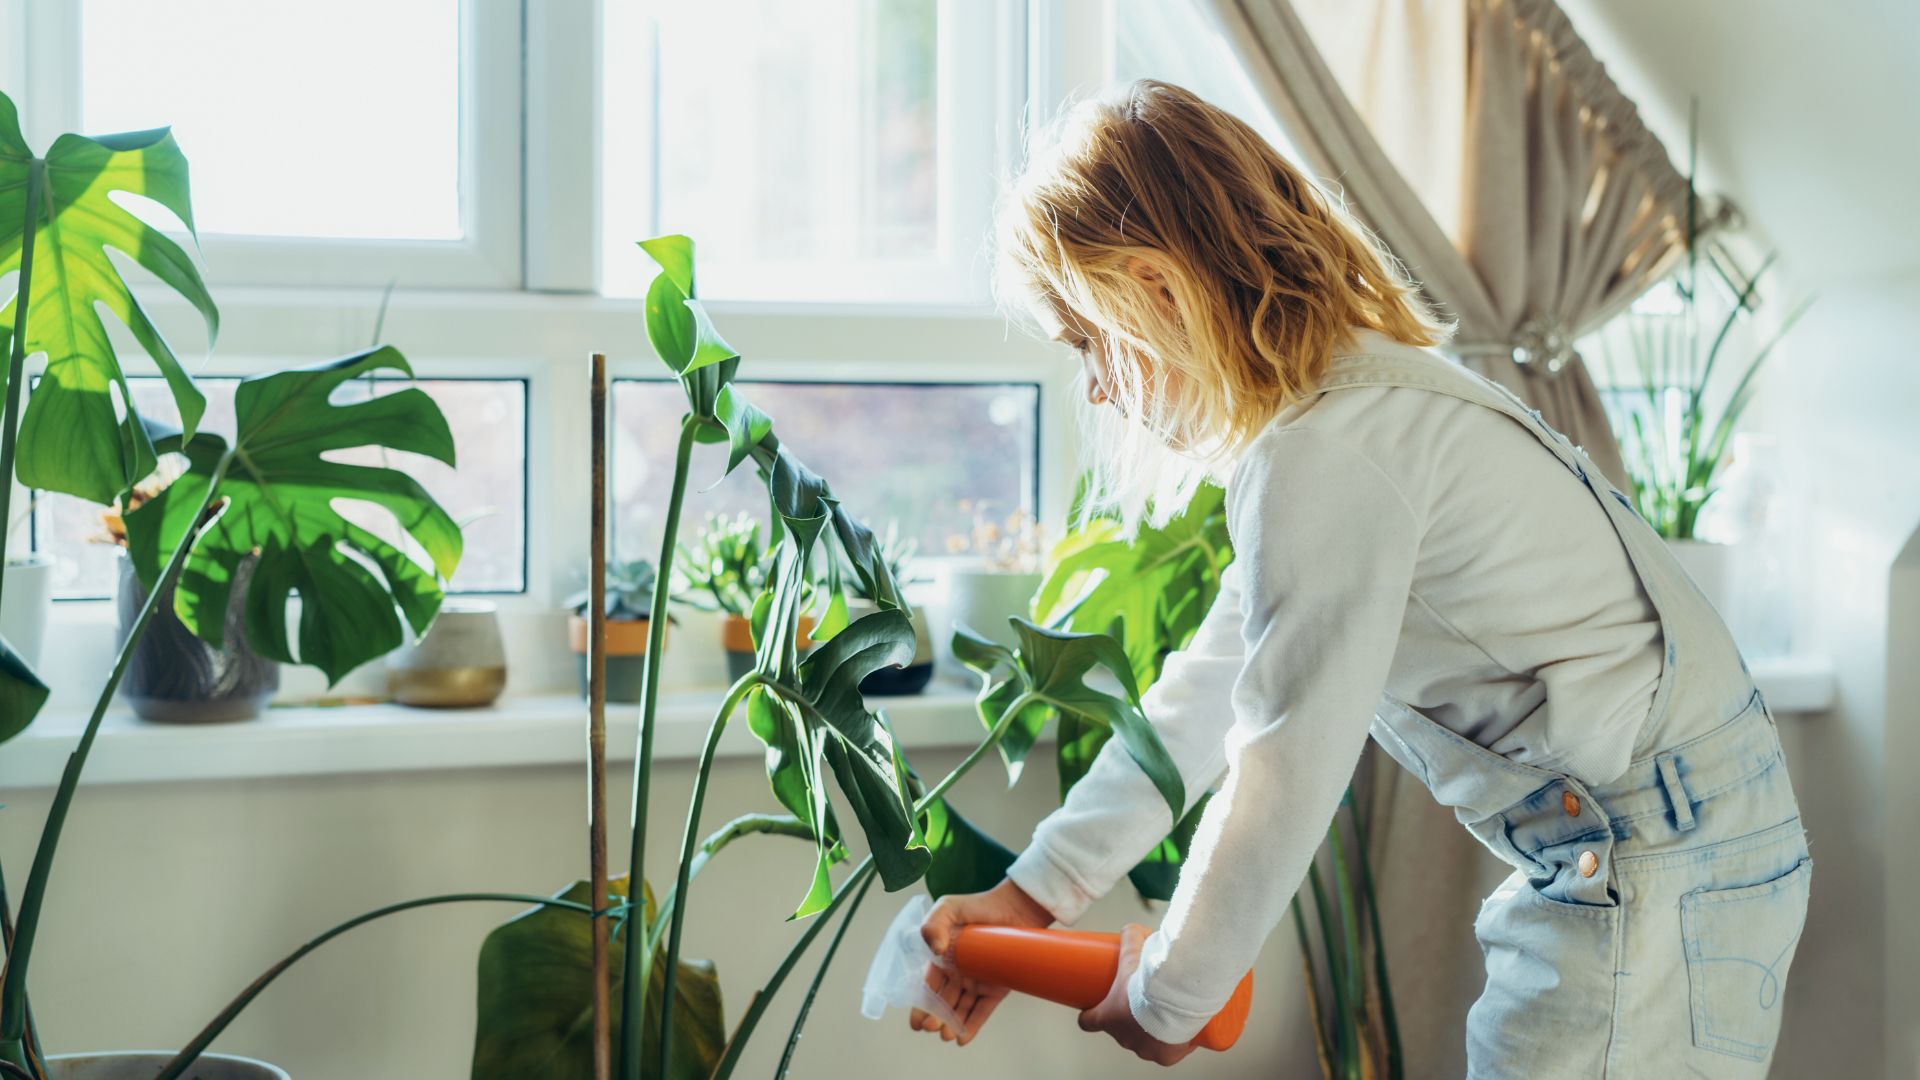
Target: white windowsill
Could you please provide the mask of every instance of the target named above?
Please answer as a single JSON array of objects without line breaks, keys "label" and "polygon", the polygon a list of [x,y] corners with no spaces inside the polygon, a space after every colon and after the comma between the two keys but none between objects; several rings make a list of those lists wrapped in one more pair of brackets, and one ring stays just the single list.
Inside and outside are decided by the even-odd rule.
[{"label": "white windowsill", "polygon": [[[86,769],[86,784],[156,782],[574,764],[584,762],[585,702],[573,693],[509,696],[491,708],[468,710],[415,709],[389,704],[330,707],[273,707],[258,721],[198,726],[145,723],[120,706],[105,721]],[[907,752],[971,747],[985,734],[973,706],[976,683],[938,678],[923,695],[870,699],[887,714]],[[84,713],[58,711],[45,716],[0,751],[0,789],[54,785],[84,724]],[[1832,663],[1823,657],[1796,656],[1751,663],[1753,676],[1774,712],[1781,716],[1822,712],[1833,704],[1836,686]],[[663,692],[654,753],[659,761],[696,759],[721,690]],[[638,706],[609,705],[607,718],[609,762],[632,761]],[[758,756],[763,748],[738,721],[722,736],[722,756]]]},{"label": "white windowsill", "polygon": [[[584,764],[586,703],[575,693],[510,696],[484,709],[418,709],[389,704],[324,707],[272,707],[258,720],[227,724],[181,725],[147,723],[118,704],[104,721],[84,774],[84,784],[161,782],[448,769]],[[975,745],[985,733],[974,709],[975,684],[936,680],[923,695],[869,699],[886,714],[907,752]],[[0,790],[54,785],[85,723],[85,714],[58,712],[44,716],[0,751]],[[697,759],[722,691],[663,691],[655,744],[656,761]],[[631,762],[635,753],[638,705],[610,704],[607,711],[607,754],[609,762]],[[722,756],[757,756],[764,751],[737,712],[719,747]]]}]

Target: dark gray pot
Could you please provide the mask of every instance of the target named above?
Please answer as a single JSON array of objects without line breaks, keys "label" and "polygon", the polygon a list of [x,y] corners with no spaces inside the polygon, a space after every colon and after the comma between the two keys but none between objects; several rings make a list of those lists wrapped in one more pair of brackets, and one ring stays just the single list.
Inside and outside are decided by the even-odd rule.
[{"label": "dark gray pot", "polygon": [[[130,658],[119,692],[142,719],[168,723],[228,722],[256,718],[279,687],[279,665],[254,653],[247,642],[244,621],[245,597],[257,561],[250,556],[239,564],[225,619],[224,647],[216,649],[189,632],[174,613],[172,588],[163,594]],[[118,607],[120,627],[118,641],[123,644],[147,597],[129,558],[121,556]]]},{"label": "dark gray pot", "polygon": [[[644,655],[610,656],[606,658],[606,700],[611,703],[632,704],[640,702],[643,689],[646,659]],[[576,654],[576,665],[580,695],[584,698],[589,695],[589,662],[587,656]]]}]

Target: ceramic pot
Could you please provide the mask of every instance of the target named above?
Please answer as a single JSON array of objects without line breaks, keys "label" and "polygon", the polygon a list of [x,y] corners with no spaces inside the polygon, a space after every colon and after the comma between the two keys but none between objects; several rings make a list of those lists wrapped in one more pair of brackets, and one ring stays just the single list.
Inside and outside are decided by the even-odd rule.
[{"label": "ceramic pot", "polygon": [[31,667],[38,666],[52,595],[54,576],[54,562],[46,556],[36,554],[5,563],[3,595],[0,601],[0,634]]},{"label": "ceramic pot", "polygon": [[[750,622],[741,616],[728,615],[722,621],[722,642],[726,655],[729,681],[736,681],[754,669],[755,652]],[[802,655],[814,646],[809,634],[815,623],[814,617],[803,615],[798,620],[797,648]]]},{"label": "ceramic pot", "polygon": [[[934,653],[925,613],[916,611],[912,620],[915,637],[915,652],[909,664],[900,668],[884,668],[873,672],[860,682],[860,691],[865,696],[902,696],[922,693],[934,674]],[[877,606],[868,600],[849,600],[849,621],[856,621],[878,611]]]},{"label": "ceramic pot", "polygon": [[[608,654],[606,660],[606,700],[613,703],[632,704],[641,701],[650,623],[647,619],[609,619],[606,623]],[[569,618],[569,644],[576,656],[579,692],[583,698],[588,696],[590,675],[588,660],[590,625],[584,617],[575,614]],[[672,630],[670,623],[663,637],[663,650]]]},{"label": "ceramic pot", "polygon": [[1732,611],[1731,601],[1734,584],[1735,555],[1738,549],[1733,545],[1691,540],[1666,540],[1667,546],[1688,576],[1724,618]]},{"label": "ceramic pot", "polygon": [[[174,613],[174,589],[165,590],[131,655],[119,691],[141,719],[165,723],[229,722],[256,718],[279,688],[279,664],[256,654],[249,645],[244,620],[246,593],[258,560],[249,556],[238,564],[224,622],[224,644],[217,649],[190,632]],[[123,644],[148,595],[126,555],[121,553],[118,597],[119,643]]]},{"label": "ceramic pot", "polygon": [[[60,1055],[47,1060],[49,1080],[151,1080],[174,1055],[171,1051],[133,1051]],[[289,1074],[276,1066],[252,1059],[222,1054],[208,1053],[201,1056],[187,1073],[198,1080],[291,1080]]]},{"label": "ceramic pot", "polygon": [[948,604],[952,625],[956,630],[964,627],[976,635],[1011,648],[1018,648],[1018,637],[1009,622],[1010,617],[1030,617],[1031,599],[1042,583],[1042,575],[1036,572],[1009,571],[987,568],[962,568],[953,570],[949,578]]},{"label": "ceramic pot", "polygon": [[507,682],[506,658],[496,604],[486,600],[447,599],[425,635],[387,655],[388,691],[394,701],[406,706],[436,708],[468,708],[489,706],[499,697]]}]

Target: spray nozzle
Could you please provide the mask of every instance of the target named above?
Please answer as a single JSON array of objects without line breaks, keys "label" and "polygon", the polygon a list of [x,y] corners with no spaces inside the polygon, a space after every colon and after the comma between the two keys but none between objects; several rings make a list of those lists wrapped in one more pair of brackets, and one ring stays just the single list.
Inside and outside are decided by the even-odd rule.
[{"label": "spray nozzle", "polygon": [[927,965],[941,962],[922,938],[921,927],[932,908],[932,899],[923,893],[910,899],[890,924],[877,949],[863,986],[861,1012],[869,1019],[880,1019],[888,1007],[920,1009],[932,1015],[956,1032],[963,1030],[963,1025],[951,1008],[925,984]]}]

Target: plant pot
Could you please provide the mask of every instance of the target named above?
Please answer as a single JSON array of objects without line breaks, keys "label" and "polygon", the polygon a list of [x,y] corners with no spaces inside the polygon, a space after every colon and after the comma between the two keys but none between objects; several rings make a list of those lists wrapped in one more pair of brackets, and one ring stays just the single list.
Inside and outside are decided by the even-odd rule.
[{"label": "plant pot", "polygon": [[[248,642],[244,622],[245,599],[257,560],[251,556],[239,562],[224,619],[224,645],[216,649],[186,629],[175,613],[172,587],[159,597],[153,614],[131,654],[119,692],[143,720],[167,723],[229,722],[256,718],[279,688],[279,664],[255,654]],[[147,595],[128,558],[122,552],[117,603],[120,626],[117,642],[123,645]]]},{"label": "plant pot", "polygon": [[446,599],[426,634],[389,654],[386,661],[389,696],[400,705],[428,708],[468,708],[489,706],[500,696],[507,682],[506,658],[496,604],[484,600]]},{"label": "plant pot", "polygon": [[[172,1051],[129,1051],[62,1055],[47,1059],[49,1080],[151,1080],[174,1055]],[[276,1066],[252,1059],[222,1054],[208,1053],[200,1056],[187,1074],[195,1080],[290,1080],[289,1074]]]},{"label": "plant pot", "polygon": [[954,630],[964,627],[976,635],[1011,648],[1018,648],[1018,638],[1008,620],[1013,616],[1030,617],[1031,599],[1042,583],[1042,575],[1036,572],[1010,571],[987,568],[954,569],[949,577],[948,604]]},{"label": "plant pot", "polygon": [[1667,546],[1688,576],[1723,618],[1730,614],[1737,547],[1732,545],[1693,540],[1669,540]]},{"label": "plant pot", "polygon": [[[934,670],[934,652],[925,614],[917,611],[912,621],[915,637],[915,653],[906,667],[877,669],[862,680],[859,687],[862,694],[870,696],[903,696],[921,693],[931,680]],[[851,600],[848,605],[850,622],[877,612],[877,606],[868,600]]]},{"label": "plant pot", "polygon": [[[640,702],[642,696],[650,620],[608,619],[606,624],[608,654],[606,660],[606,700],[612,703],[631,704]],[[583,698],[589,695],[589,647],[590,625],[582,615],[572,615],[569,620],[569,644],[576,656],[579,691]],[[670,622],[663,636],[663,651],[672,626]]]},{"label": "plant pot", "polygon": [[[722,621],[722,642],[726,655],[729,681],[736,681],[754,669],[755,651],[750,623],[746,618],[728,614]],[[813,647],[809,634],[815,623],[813,616],[803,615],[799,617],[796,644],[799,652],[803,654]]]},{"label": "plant pot", "polygon": [[40,658],[54,582],[54,562],[46,556],[35,554],[6,562],[4,569],[4,597],[0,599],[0,635],[30,667],[37,666]]}]

